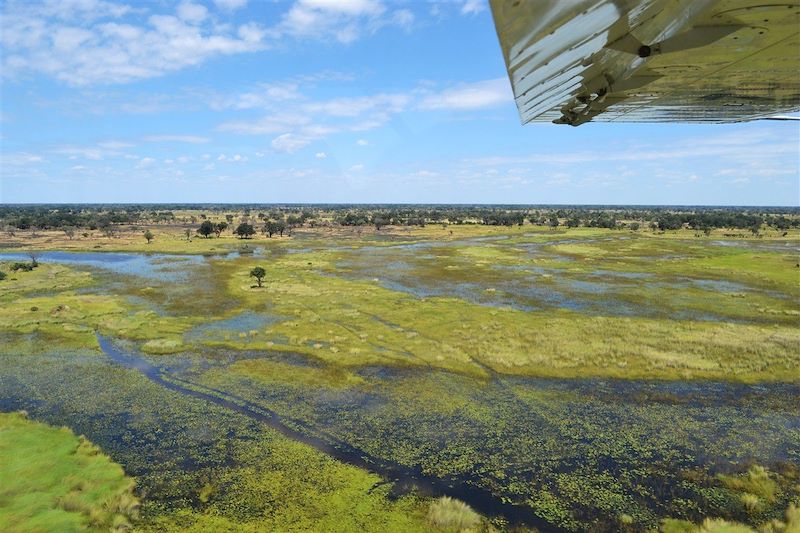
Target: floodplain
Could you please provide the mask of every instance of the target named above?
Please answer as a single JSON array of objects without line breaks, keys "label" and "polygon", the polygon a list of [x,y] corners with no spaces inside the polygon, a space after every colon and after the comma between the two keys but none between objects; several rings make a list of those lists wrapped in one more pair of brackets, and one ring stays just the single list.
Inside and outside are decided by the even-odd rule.
[{"label": "floodplain", "polygon": [[[5,428],[31,420],[69,428],[95,445],[135,481],[135,513],[78,514],[74,530],[117,520],[115,527],[149,531],[722,531],[724,526],[788,532],[799,526],[800,464],[800,235],[796,229],[748,237],[712,232],[543,227],[528,224],[511,226],[429,224],[424,227],[300,227],[290,235],[239,239],[225,231],[218,237],[187,236],[180,227],[153,227],[152,243],[133,230],[110,238],[93,235],[69,238],[57,232],[3,237],[0,270],[10,272],[0,283],[0,412],[25,411],[28,417],[0,418],[0,448],[17,439]],[[36,269],[9,271],[11,264],[30,260],[33,251]],[[0,514],[12,498],[13,487],[0,489]],[[116,495],[132,491],[128,478],[119,478]],[[250,275],[257,266],[263,269],[263,281]]]}]

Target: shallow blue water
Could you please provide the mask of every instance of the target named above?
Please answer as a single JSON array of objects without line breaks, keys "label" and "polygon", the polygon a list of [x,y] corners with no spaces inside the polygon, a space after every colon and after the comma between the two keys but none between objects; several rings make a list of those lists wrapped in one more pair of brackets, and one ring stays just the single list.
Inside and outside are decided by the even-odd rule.
[{"label": "shallow blue water", "polygon": [[[203,264],[207,259],[202,255],[176,255],[102,252],[78,252],[44,251],[35,253],[38,263],[54,263],[85,266],[93,268],[98,268],[120,274],[138,276],[147,278],[174,281],[181,281],[188,278],[187,268]],[[29,262],[31,257],[26,253],[0,253],[0,261],[20,261]]]}]

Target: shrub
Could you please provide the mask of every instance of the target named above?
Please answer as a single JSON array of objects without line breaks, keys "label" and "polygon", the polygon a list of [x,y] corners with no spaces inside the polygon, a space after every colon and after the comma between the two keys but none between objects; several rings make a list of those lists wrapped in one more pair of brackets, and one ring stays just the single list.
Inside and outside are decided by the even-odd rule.
[{"label": "shrub", "polygon": [[7,274],[5,272],[1,271],[0,272],[0,281],[5,280],[7,276]]},{"label": "shrub", "polygon": [[36,266],[32,263],[16,262],[11,265],[10,270],[13,271],[24,271],[28,272],[32,271]]},{"label": "shrub", "polygon": [[428,519],[431,525],[442,528],[452,528],[459,531],[476,527],[480,522],[480,517],[470,506],[463,502],[446,496],[443,496],[432,503],[429,509],[428,515]]}]

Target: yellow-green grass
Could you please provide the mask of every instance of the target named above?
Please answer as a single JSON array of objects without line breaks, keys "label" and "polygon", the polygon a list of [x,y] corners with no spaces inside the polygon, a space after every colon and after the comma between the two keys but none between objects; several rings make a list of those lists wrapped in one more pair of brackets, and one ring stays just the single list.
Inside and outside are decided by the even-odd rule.
[{"label": "yellow-green grass", "polygon": [[122,530],[130,527],[130,520],[136,516],[139,504],[133,493],[135,481],[127,476],[121,467],[86,439],[76,436],[68,428],[57,428],[29,420],[22,413],[0,413],[0,521],[4,531],[24,533]]},{"label": "yellow-green grass", "polygon": [[[553,377],[597,376],[637,378],[715,378],[747,381],[770,380],[796,380],[800,374],[799,329],[784,325],[759,325],[617,317],[590,316],[562,310],[531,312],[481,306],[453,298],[419,298],[383,288],[369,281],[355,281],[322,275],[304,261],[309,258],[313,266],[326,258],[299,254],[262,264],[268,271],[263,288],[253,287],[247,273],[255,262],[246,259],[228,281],[230,291],[242,299],[244,306],[269,307],[273,313],[286,319],[270,326],[247,340],[247,347],[305,353],[330,363],[348,366],[375,364],[428,365],[458,371],[483,374],[485,365],[498,372]],[[221,344],[239,348],[236,339]]]},{"label": "yellow-green grass", "polygon": [[53,263],[40,263],[38,267],[29,272],[19,271],[0,283],[0,332],[11,335],[7,342],[25,345],[26,351],[40,351],[50,349],[55,341],[63,348],[97,348],[95,330],[127,339],[153,341],[144,348],[157,354],[182,350],[181,335],[200,320],[188,317],[160,316],[148,309],[136,309],[120,295],[75,292],[80,288],[90,288],[96,284],[91,274]]}]

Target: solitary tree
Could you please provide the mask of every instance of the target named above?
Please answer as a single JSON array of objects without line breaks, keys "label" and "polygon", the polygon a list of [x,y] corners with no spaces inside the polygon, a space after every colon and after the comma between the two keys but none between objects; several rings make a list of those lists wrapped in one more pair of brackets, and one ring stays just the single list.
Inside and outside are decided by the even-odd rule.
[{"label": "solitary tree", "polygon": [[240,223],[234,231],[234,233],[240,238],[249,238],[253,236],[256,232],[252,225],[245,223]]},{"label": "solitary tree", "polygon": [[264,268],[260,267],[254,267],[250,272],[250,277],[255,277],[257,281],[258,287],[261,287],[263,278],[266,276],[266,272]]},{"label": "solitary tree", "polygon": [[5,272],[1,271],[0,272],[0,281],[6,279],[7,275]]},{"label": "solitary tree", "polygon": [[192,235],[191,229],[187,228],[186,230],[185,228],[185,235],[187,239],[187,241],[191,242],[191,233]]},{"label": "solitary tree", "polygon": [[148,244],[153,240],[154,236],[154,235],[149,229],[145,231],[143,235],[145,239],[146,239]]},{"label": "solitary tree", "polygon": [[197,229],[197,233],[207,238],[213,233],[215,232],[215,227],[213,223],[208,220],[204,220],[201,224],[199,228]]},{"label": "solitary tree", "polygon": [[216,235],[219,239],[221,232],[228,228],[228,223],[226,222],[220,222],[214,225],[214,227]]},{"label": "solitary tree", "polygon": [[75,234],[75,228],[70,226],[66,226],[68,227],[63,228],[63,231],[67,237],[71,240],[72,240]]}]

